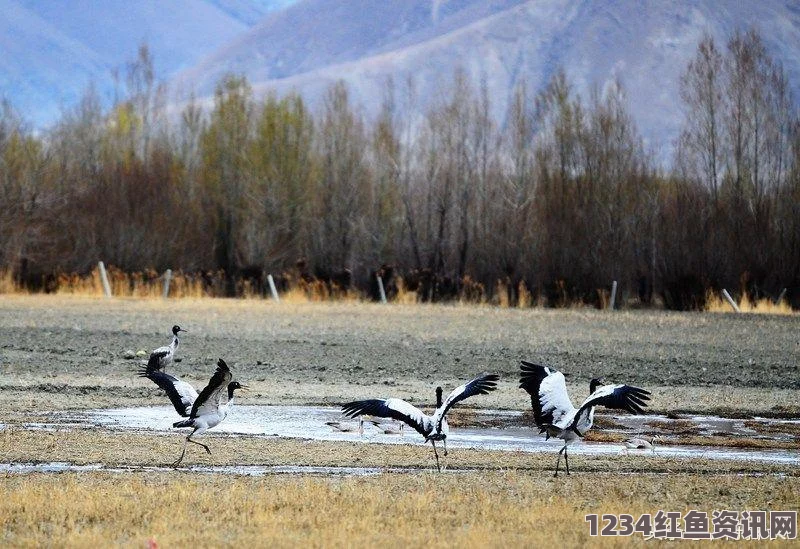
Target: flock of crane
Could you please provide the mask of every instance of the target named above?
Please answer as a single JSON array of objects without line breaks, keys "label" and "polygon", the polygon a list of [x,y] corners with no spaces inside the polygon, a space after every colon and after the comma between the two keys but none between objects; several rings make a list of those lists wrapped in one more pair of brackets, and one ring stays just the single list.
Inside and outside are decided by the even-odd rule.
[{"label": "flock of crane", "polygon": [[[558,476],[562,453],[564,457],[566,474],[570,474],[567,447],[572,443],[583,438],[593,425],[594,410],[598,406],[640,414],[650,398],[650,392],[641,388],[625,384],[604,385],[602,379],[591,379],[590,394],[579,407],[575,408],[567,392],[564,373],[551,368],[522,360],[520,375],[520,387],[530,395],[536,425],[545,436],[563,440],[564,444],[559,452],[554,476]],[[157,348],[150,355],[147,365],[141,369],[140,376],[150,379],[165,391],[178,414],[185,418],[172,424],[177,428],[193,428],[185,440],[181,454],[172,466],[178,466],[183,459],[189,442],[201,446],[210,454],[208,446],[191,438],[216,426],[226,418],[233,400],[235,391],[247,387],[233,380],[233,374],[223,359],[218,360],[217,367],[208,384],[199,394],[191,385],[164,371],[173,363],[179,343],[178,334],[184,330],[175,324],[172,329],[172,340],[169,345]],[[445,416],[454,404],[473,396],[487,394],[497,388],[498,374],[483,374],[454,389],[444,400],[441,386],[436,388],[436,409],[431,416],[400,398],[370,399],[350,402],[342,406],[344,417],[359,418],[359,431],[363,428],[363,417],[392,418],[411,427],[431,443],[436,460],[437,470],[441,470],[436,443],[441,442],[445,457],[447,453],[446,441],[450,430]],[[649,446],[650,441],[630,442],[627,447]]]}]

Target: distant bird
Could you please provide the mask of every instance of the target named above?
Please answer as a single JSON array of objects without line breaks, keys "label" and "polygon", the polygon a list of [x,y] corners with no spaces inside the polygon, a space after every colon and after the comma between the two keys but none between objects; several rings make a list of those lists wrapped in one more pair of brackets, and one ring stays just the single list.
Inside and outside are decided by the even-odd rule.
[{"label": "distant bird", "polygon": [[[151,371],[149,366],[140,372],[140,376],[147,377],[153,381],[160,387],[165,390],[178,414],[188,418],[174,423],[173,427],[179,428],[192,426],[193,430],[187,437],[180,456],[173,466],[177,466],[182,460],[185,454],[188,441],[200,445],[210,454],[210,449],[206,445],[191,439],[194,434],[199,435],[214,427],[224,420],[228,413],[234,397],[234,390],[247,388],[236,381],[232,381],[232,374],[224,360],[220,358],[217,364],[217,369],[207,385],[199,394],[187,383],[173,376],[157,370]],[[223,396],[227,393],[227,401],[222,403]]]},{"label": "distant bird", "polygon": [[163,370],[172,364],[174,360],[175,353],[179,345],[178,333],[182,331],[187,332],[175,324],[172,328],[173,337],[170,344],[165,346],[160,347],[152,351],[149,357],[148,364],[148,368]]},{"label": "distant bird", "polygon": [[382,422],[371,420],[370,422],[373,426],[384,434],[389,435],[404,435],[404,423],[400,422]]},{"label": "distant bird", "polygon": [[642,408],[647,406],[645,401],[649,400],[650,391],[627,385],[602,385],[602,379],[592,379],[590,383],[590,394],[578,409],[573,406],[566,389],[564,374],[555,369],[522,361],[520,387],[530,394],[535,421],[541,433],[546,433],[546,438],[554,437],[564,440],[564,445],[559,452],[554,476],[558,477],[558,471],[562,452],[564,456],[567,475],[569,472],[567,446],[575,441],[583,438],[592,426],[595,406],[602,406],[613,409],[622,409],[634,413],[642,413]]},{"label": "distant bird", "polygon": [[656,440],[660,440],[662,439],[661,435],[655,435],[649,438],[635,437],[629,439],[624,442],[624,446],[621,452],[627,455],[628,451],[632,449],[637,450],[651,450],[655,455],[655,446]]},{"label": "distant bird", "polygon": [[345,404],[342,409],[345,417],[356,417],[362,415],[369,415],[377,417],[392,418],[403,422],[413,428],[423,436],[426,442],[431,442],[436,460],[437,470],[441,471],[435,441],[442,441],[444,449],[444,455],[447,456],[446,439],[450,430],[445,417],[448,411],[454,404],[474,395],[487,394],[495,389],[499,376],[495,374],[484,374],[453,390],[443,404],[442,399],[442,387],[436,387],[437,408],[433,415],[429,416],[404,400],[396,398],[355,401]]},{"label": "distant bird", "polygon": [[364,430],[363,427],[363,419],[359,419],[358,423],[354,424],[346,423],[335,421],[326,422],[326,425],[330,426],[334,431],[343,432],[343,433],[358,432],[361,436]]}]

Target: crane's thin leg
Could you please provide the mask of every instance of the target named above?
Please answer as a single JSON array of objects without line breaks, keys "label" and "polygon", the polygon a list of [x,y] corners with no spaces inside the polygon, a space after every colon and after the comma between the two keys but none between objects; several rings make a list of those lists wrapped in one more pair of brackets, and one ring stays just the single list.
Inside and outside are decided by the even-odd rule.
[{"label": "crane's thin leg", "polygon": [[211,452],[208,446],[200,442],[191,439],[191,433],[187,438],[187,442],[191,442],[198,445],[202,446],[210,456]]},{"label": "crane's thin leg", "polygon": [[437,471],[441,473],[441,468],[439,463],[439,459],[437,449],[436,451],[435,441],[431,440],[436,460]]},{"label": "crane's thin leg", "polygon": [[559,465],[560,463],[561,455],[566,449],[566,443],[565,446],[559,451],[557,461],[554,477],[558,476]]},{"label": "crane's thin leg", "polygon": [[570,475],[569,467],[568,462],[568,452],[566,444],[565,443],[564,450],[564,454],[566,469],[566,474],[569,475]]},{"label": "crane's thin leg", "polygon": [[182,451],[179,458],[172,464],[172,467],[177,467],[181,462],[185,454],[187,446],[188,441],[190,440],[191,434],[192,434],[197,430],[195,429],[196,430],[189,434],[185,440]]},{"label": "crane's thin leg", "polygon": [[444,456],[447,456],[448,454],[446,443],[446,439],[445,439],[441,442],[443,442],[444,450]]}]

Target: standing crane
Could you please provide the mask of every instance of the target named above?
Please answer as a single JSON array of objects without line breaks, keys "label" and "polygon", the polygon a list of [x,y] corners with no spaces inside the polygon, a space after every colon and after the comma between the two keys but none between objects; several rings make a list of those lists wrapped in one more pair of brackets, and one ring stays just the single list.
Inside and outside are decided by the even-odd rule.
[{"label": "standing crane", "polygon": [[173,336],[171,343],[153,350],[149,357],[148,364],[148,368],[163,370],[172,364],[174,360],[175,354],[180,342],[179,343],[178,332],[187,332],[175,324],[171,329]]}]

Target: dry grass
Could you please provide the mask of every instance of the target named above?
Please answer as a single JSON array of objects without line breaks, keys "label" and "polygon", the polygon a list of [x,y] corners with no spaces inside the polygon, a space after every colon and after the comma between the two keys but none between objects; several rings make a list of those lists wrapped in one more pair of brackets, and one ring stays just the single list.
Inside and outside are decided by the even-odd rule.
[{"label": "dry grass", "polygon": [[[154,298],[161,298],[163,294],[164,282],[164,275],[153,271],[138,272],[128,273],[114,267],[108,267],[107,272],[111,292],[115,297]],[[92,296],[103,296],[103,289],[99,271],[96,267],[89,275],[63,274],[58,277],[55,283],[55,293],[59,295]],[[203,288],[202,280],[177,271],[171,275],[169,297],[180,298],[199,298],[208,296]]]},{"label": "dry grass", "polygon": [[769,449],[800,450],[800,442],[784,441],[769,439],[761,439],[744,436],[726,436],[714,434],[710,435],[691,435],[683,436],[676,440],[670,439],[669,444],[675,443],[688,445],[739,448],[750,449]]},{"label": "dry grass", "polygon": [[411,291],[407,289],[402,278],[399,278],[397,282],[397,293],[394,299],[394,303],[405,305],[412,305],[418,303],[419,299],[417,291]]},{"label": "dry grass", "polygon": [[772,434],[777,433],[779,434],[790,435],[800,440],[800,424],[796,423],[773,423],[750,420],[744,421],[744,426],[763,434]]},{"label": "dry grass", "polygon": [[[772,314],[783,315],[788,315],[795,314],[790,305],[786,300],[782,300],[776,304],[773,299],[763,298],[754,302],[745,293],[736,304],[742,313]],[[729,303],[720,294],[710,291],[706,294],[706,300],[705,311],[716,313],[731,313],[732,309]]]},{"label": "dry grass", "polygon": [[[162,298],[164,280],[163,275],[152,270],[128,273],[110,265],[107,269],[112,294],[116,297]],[[281,295],[281,300],[293,304],[332,301],[359,302],[365,299],[359,291],[332,289],[321,280],[309,282],[301,280]],[[170,298],[209,298],[223,295],[225,284],[222,272],[212,273],[209,282],[178,270],[172,274],[169,293]],[[94,268],[89,274],[64,273],[58,276],[51,290],[60,295],[91,296],[103,296],[103,289],[98,269]],[[504,308],[512,307],[508,297],[508,286],[505,280],[497,280],[492,299],[488,299],[482,287],[467,277],[464,282],[471,291],[462,291],[458,298],[457,303],[473,305],[491,304]],[[785,299],[778,303],[766,298],[753,302],[744,294],[737,304],[742,312],[749,313],[791,315],[796,313]],[[524,282],[520,280],[517,290],[518,300],[515,306],[522,309],[547,307],[546,299],[540,295],[536,299]],[[720,294],[709,290],[706,295],[705,312],[722,313],[731,312],[731,307]],[[26,290],[17,285],[10,270],[1,270],[0,275],[0,294],[28,294]],[[398,292],[392,301],[398,304],[419,304],[417,292],[405,290],[402,278],[397,278]],[[241,281],[237,289],[238,295],[246,299],[261,299],[265,297],[255,290],[248,281]],[[559,308],[583,308],[587,304],[563,299],[556,300],[555,306]],[[609,290],[601,288],[597,290],[601,310],[608,307],[610,295]],[[563,287],[563,281],[559,281],[558,287]]]},{"label": "dry grass", "polygon": [[[710,512],[716,509],[797,509],[798,479],[732,477],[719,475],[678,475],[667,477],[597,475],[556,479],[535,475],[507,472],[451,475],[407,475],[387,474],[372,478],[264,477],[189,476],[184,474],[113,475],[105,473],[19,476],[3,478],[0,517],[3,545],[22,547],[50,546],[55,540],[62,546],[100,547],[115,544],[143,546],[152,540],[162,547],[217,546],[404,547],[411,546],[480,547],[581,546],[591,541],[593,546],[615,546],[620,542],[613,538],[590,539],[584,517],[588,513],[629,513],[635,516],[660,509],[685,512],[692,507]],[[624,541],[645,544],[640,534]],[[788,540],[776,544],[790,546]]]},{"label": "dry grass", "polygon": [[0,270],[0,294],[5,294],[18,293],[20,294],[25,293],[16,284],[12,272],[9,270]]}]

